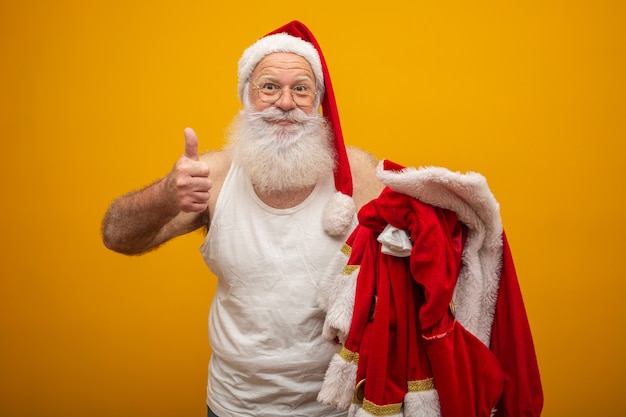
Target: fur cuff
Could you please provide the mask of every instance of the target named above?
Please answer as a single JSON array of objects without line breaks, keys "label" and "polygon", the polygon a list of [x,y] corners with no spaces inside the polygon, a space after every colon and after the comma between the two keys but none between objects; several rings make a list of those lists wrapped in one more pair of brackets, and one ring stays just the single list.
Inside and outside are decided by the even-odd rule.
[{"label": "fur cuff", "polygon": [[338,278],[343,276],[344,269],[349,260],[351,249],[347,244],[344,244],[341,250],[337,251],[335,255],[330,261],[320,281],[320,285],[318,297],[318,304],[321,309],[327,312],[330,306],[334,303],[341,288],[341,280]]},{"label": "fur cuff", "polygon": [[333,340],[337,337],[341,343],[344,343],[351,324],[356,286],[356,277],[358,273],[356,271],[349,275],[344,275],[344,269],[349,259],[350,247],[344,244],[342,248],[331,260],[324,275],[321,280],[318,298],[318,304],[322,310],[326,313],[322,334],[326,340]]},{"label": "fur cuff", "polygon": [[404,413],[406,417],[441,417],[441,413],[438,394],[434,388],[429,390],[412,392],[408,392],[405,397],[404,404]]},{"label": "fur cuff", "polygon": [[351,405],[356,383],[357,364],[354,362],[348,362],[342,358],[339,354],[335,354],[331,360],[328,368],[320,391],[317,398],[318,401],[336,408],[340,410],[347,410]]},{"label": "fur cuff", "polygon": [[350,330],[353,314],[355,299],[356,287],[358,272],[358,268],[350,275],[342,275],[336,277],[337,285],[337,290],[335,300],[328,308],[324,324],[323,335],[327,340],[332,340],[336,335],[342,344],[344,343]]}]

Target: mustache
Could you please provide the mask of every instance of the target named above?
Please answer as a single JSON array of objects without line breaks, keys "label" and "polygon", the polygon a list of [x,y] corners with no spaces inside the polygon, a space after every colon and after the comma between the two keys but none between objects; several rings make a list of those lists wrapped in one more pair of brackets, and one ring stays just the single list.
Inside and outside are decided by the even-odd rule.
[{"label": "mustache", "polygon": [[319,120],[319,116],[314,114],[310,115],[298,108],[285,111],[275,107],[268,107],[267,109],[260,111],[252,111],[248,113],[251,120],[257,121],[272,122],[272,123],[285,121],[286,122],[305,124],[314,120]]}]

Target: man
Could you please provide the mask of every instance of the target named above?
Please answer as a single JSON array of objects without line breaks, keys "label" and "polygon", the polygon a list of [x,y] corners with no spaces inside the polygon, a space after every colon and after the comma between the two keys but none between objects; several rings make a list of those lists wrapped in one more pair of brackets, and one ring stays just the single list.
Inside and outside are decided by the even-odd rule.
[{"label": "man", "polygon": [[[204,227],[209,231],[200,252],[219,281],[208,318],[213,355],[210,362],[207,402],[210,417],[295,416],[341,416],[347,409],[350,416],[429,417],[510,417],[539,416],[544,400],[532,339],[514,267],[495,198],[480,173],[454,173],[440,167],[406,168],[388,161],[378,164],[367,152],[344,146],[330,78],[318,44],[305,26],[294,21],[252,44],[239,61],[239,97],[244,106],[234,123],[228,148],[198,156],[198,139],[191,129],[185,130],[185,152],[168,175],[144,189],[119,198],[110,206],[103,223],[103,239],[108,248],[127,254],[142,254],[177,236]],[[325,117],[317,113],[321,103]]]},{"label": "man", "polygon": [[[143,189],[123,196],[112,203],[103,220],[103,241],[108,248],[129,255],[145,253],[176,237],[203,227],[209,231],[200,252],[219,280],[210,311],[209,330],[213,353],[210,363],[207,401],[210,415],[222,417],[259,416],[336,416],[346,414],[316,400],[328,365],[339,345],[322,337],[324,314],[317,302],[319,282],[328,264],[356,225],[355,211],[379,195],[383,187],[375,176],[376,160],[364,151],[344,146],[331,84],[323,56],[313,35],[300,22],[292,22],[258,41],[245,51],[239,63],[239,95],[244,107],[234,122],[229,145],[225,149],[198,155],[198,136],[190,129],[185,130],[185,152],[166,176]],[[318,114],[321,103],[325,117]]]}]

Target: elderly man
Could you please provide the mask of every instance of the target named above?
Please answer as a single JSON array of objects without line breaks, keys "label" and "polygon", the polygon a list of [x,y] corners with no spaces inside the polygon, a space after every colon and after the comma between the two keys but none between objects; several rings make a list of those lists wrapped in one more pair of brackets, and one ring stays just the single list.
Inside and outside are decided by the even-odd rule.
[{"label": "elderly man", "polygon": [[252,44],[239,60],[239,97],[244,107],[234,123],[228,148],[198,156],[198,139],[191,129],[185,130],[185,152],[168,175],[144,189],[119,198],[111,206],[103,222],[103,239],[108,248],[127,254],[142,254],[177,236],[204,227],[209,231],[200,253],[219,280],[208,321],[213,354],[210,363],[207,401],[210,417],[295,416],[340,416],[347,410],[352,417],[386,416],[391,417],[512,417],[539,416],[544,401],[533,343],[513,262],[500,217],[498,204],[481,174],[452,172],[440,167],[405,168],[390,161],[379,163],[364,151],[344,146],[332,87],[324,59],[314,36],[300,22],[292,22]]},{"label": "elderly man", "polygon": [[[185,130],[185,151],[170,173],[142,190],[122,196],[112,203],[103,220],[103,241],[108,248],[129,255],[145,253],[176,237],[203,227],[208,230],[201,252],[208,266],[218,278],[218,286],[211,307],[209,329],[213,353],[210,363],[207,401],[210,415],[222,417],[260,416],[337,416],[345,413],[316,401],[328,364],[340,346],[322,337],[324,314],[317,302],[319,282],[330,260],[338,251],[356,225],[355,211],[379,195],[383,187],[375,176],[376,160],[364,151],[354,148],[345,149],[327,68],[317,42],[305,26],[298,22],[292,22],[258,41],[245,51],[239,63],[239,97],[244,107],[234,122],[229,147],[198,155],[198,138],[191,128]],[[318,113],[321,104],[325,118]]]}]

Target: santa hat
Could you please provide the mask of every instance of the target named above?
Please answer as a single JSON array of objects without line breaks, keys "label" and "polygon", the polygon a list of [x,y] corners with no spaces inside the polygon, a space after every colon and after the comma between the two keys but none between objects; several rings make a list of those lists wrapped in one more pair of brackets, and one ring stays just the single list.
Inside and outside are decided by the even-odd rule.
[{"label": "santa hat", "polygon": [[244,95],[253,70],[263,57],[271,53],[282,52],[296,53],[306,59],[310,64],[316,80],[316,87],[318,91],[318,100],[321,100],[322,112],[332,131],[336,156],[336,161],[334,173],[335,187],[337,192],[326,207],[323,220],[325,231],[331,235],[339,235],[348,232],[353,222],[355,209],[352,197],[353,189],[351,173],[329,72],[322,52],[317,41],[309,29],[299,21],[293,21],[271,32],[246,49],[239,61],[238,70],[238,92],[240,100],[244,103]]}]

